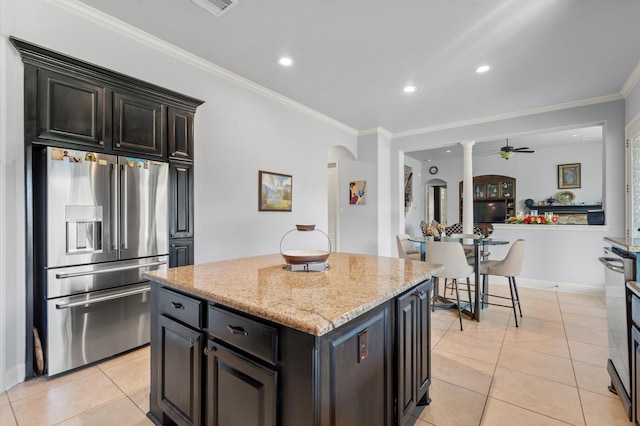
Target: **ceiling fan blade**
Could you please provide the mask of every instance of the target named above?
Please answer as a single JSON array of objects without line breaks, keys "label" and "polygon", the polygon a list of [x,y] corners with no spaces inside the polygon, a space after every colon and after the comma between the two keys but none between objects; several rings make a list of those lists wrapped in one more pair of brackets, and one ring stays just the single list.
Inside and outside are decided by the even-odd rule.
[{"label": "ceiling fan blade", "polygon": [[529,150],[531,149],[528,147],[521,147],[519,148],[514,148],[514,151],[518,151]]},{"label": "ceiling fan blade", "polygon": [[536,151],[532,150],[515,150],[515,152],[520,153],[533,153]]}]

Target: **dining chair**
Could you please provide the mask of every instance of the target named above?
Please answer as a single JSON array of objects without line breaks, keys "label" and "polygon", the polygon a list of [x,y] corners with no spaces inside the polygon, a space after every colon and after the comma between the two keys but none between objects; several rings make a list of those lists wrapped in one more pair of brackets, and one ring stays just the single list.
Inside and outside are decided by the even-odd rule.
[{"label": "dining chair", "polygon": [[396,238],[397,242],[398,255],[401,258],[416,260],[421,261],[421,255],[419,250],[416,245],[409,241],[410,236],[407,234],[397,234]]},{"label": "dining chair", "polygon": [[[467,292],[469,297],[469,301],[464,303],[473,311],[472,304],[471,287],[469,278],[474,272],[473,266],[469,265],[462,245],[458,242],[430,241],[426,241],[426,261],[430,263],[441,264],[445,268],[433,274],[434,279],[432,309],[457,306],[459,313],[460,329],[463,330],[462,317],[462,304],[460,298],[460,291],[458,283],[460,278],[466,278]],[[440,277],[452,281],[452,285],[456,293],[456,304],[450,303],[436,304],[439,294],[438,286]]]},{"label": "dining chair", "polygon": [[[518,291],[515,277],[520,275],[524,259],[525,240],[519,238],[512,245],[504,259],[500,260],[488,260],[480,263],[480,267],[479,271],[482,276],[482,283],[481,306],[485,305],[492,305],[505,307],[509,307],[513,309],[516,327],[518,327],[518,322],[516,308],[516,304],[521,318],[522,313]],[[507,277],[510,291],[511,306],[505,304],[493,303],[488,302],[490,297],[504,299],[509,299],[509,297],[489,293],[488,275]]]}]

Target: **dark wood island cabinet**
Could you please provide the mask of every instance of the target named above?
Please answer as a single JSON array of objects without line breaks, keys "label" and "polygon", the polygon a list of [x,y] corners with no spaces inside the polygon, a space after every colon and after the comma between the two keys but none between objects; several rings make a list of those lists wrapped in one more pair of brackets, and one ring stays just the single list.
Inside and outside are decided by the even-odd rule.
[{"label": "dark wood island cabinet", "polygon": [[431,275],[439,266],[409,260],[352,254],[332,253],[329,259],[330,269],[322,272],[293,272],[284,269],[281,255],[270,255],[155,271],[146,275],[152,282],[151,304],[152,310],[150,418],[160,424],[198,425],[351,425],[355,424],[378,425],[404,424],[417,404],[429,404],[430,366],[430,311]]}]

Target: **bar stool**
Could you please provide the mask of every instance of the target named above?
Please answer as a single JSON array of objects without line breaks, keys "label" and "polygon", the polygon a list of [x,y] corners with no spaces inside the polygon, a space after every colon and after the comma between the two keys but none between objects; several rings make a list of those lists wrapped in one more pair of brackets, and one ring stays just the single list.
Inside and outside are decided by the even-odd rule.
[{"label": "bar stool", "polygon": [[432,309],[447,307],[452,307],[456,305],[452,303],[444,304],[435,304],[439,293],[438,289],[439,279],[443,278],[446,280],[451,279],[454,290],[455,288],[457,305],[459,313],[460,329],[463,330],[462,317],[462,305],[460,299],[460,293],[458,283],[459,278],[466,278],[467,289],[469,300],[465,305],[472,307],[472,298],[469,278],[474,272],[473,266],[469,265],[463,248],[460,242],[426,241],[426,261],[430,263],[441,264],[445,268],[433,274],[435,281],[433,288],[433,298]]},{"label": "bar stool", "polygon": [[[483,278],[482,284],[481,307],[485,304],[506,307],[510,307],[513,309],[516,327],[518,327],[516,304],[521,318],[522,314],[516,281],[515,277],[521,273],[522,266],[524,259],[525,240],[519,239],[515,241],[504,259],[500,260],[488,260],[480,263],[479,268],[479,272]],[[503,304],[493,303],[489,303],[487,298],[492,297],[504,299],[509,299],[509,297],[489,294],[488,275],[501,276],[508,278],[510,292],[511,306]]]}]

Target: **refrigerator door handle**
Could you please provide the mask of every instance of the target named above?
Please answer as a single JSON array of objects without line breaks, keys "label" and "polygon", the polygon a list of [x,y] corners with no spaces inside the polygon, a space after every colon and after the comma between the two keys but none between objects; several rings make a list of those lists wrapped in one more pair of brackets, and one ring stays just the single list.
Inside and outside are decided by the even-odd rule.
[{"label": "refrigerator door handle", "polygon": [[126,266],[104,269],[92,271],[87,271],[67,273],[61,273],[55,275],[56,279],[64,279],[78,277],[83,276],[103,274],[107,273],[123,271],[137,269],[146,267],[167,265],[167,261],[158,261],[150,263],[142,264],[138,264]]},{"label": "refrigerator door handle", "polygon": [[121,250],[128,250],[128,204],[127,199],[128,195],[127,190],[128,185],[127,176],[127,165],[121,165],[121,186],[122,190],[121,195],[121,214],[120,218],[121,222]]},{"label": "refrigerator door handle", "polygon": [[55,305],[56,309],[66,309],[81,306],[88,306],[99,303],[126,297],[138,294],[145,293],[150,291],[150,286],[146,287],[133,290],[125,291],[120,291],[99,297],[91,299],[59,304]]},{"label": "refrigerator door handle", "polygon": [[117,179],[116,164],[110,164],[110,174],[111,172],[109,194],[110,198],[110,214],[111,218],[110,223],[111,228],[110,231],[111,236],[111,241],[109,246],[111,251],[117,251],[119,246],[118,237],[118,215],[117,192]]}]

